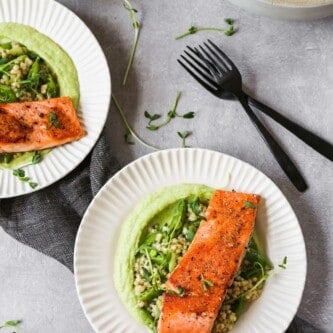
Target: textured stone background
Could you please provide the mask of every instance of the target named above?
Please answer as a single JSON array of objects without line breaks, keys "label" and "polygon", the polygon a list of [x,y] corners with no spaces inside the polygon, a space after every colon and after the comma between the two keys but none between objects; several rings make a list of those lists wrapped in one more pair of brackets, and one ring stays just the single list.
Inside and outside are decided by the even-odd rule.
[{"label": "textured stone background", "polygon": [[[294,120],[333,142],[333,117],[332,113],[333,97],[333,17],[321,20],[305,22],[289,22],[273,20],[248,13],[221,0],[133,1],[142,22],[142,32],[133,69],[125,88],[120,85],[133,35],[127,12],[122,8],[122,1],[102,0],[60,0],[81,17],[95,34],[106,54],[111,69],[113,92],[118,98],[125,111],[130,122],[142,138],[163,148],[178,147],[181,143],[176,131],[191,130],[193,134],[188,141],[189,146],[207,148],[227,153],[248,162],[262,171],[278,185],[289,200],[299,219],[304,235],[308,257],[308,272],[305,290],[298,314],[328,332],[333,332],[333,172],[332,163],[301,142],[291,134],[266,118],[262,118],[286,150],[301,169],[310,186],[309,190],[303,194],[298,193],[288,181],[245,114],[236,102],[218,100],[203,90],[181,68],[175,60],[187,44],[193,45],[209,38],[221,45],[238,66],[243,76],[245,87],[252,94]],[[22,333],[93,332],[85,318],[76,295],[73,275],[56,261],[18,243],[0,231],[0,322],[10,319],[23,318]],[[111,142],[111,149],[123,165],[151,151],[137,144],[130,146],[123,143],[125,130],[117,112],[111,107],[108,125]],[[143,116],[144,109],[154,113],[165,113],[171,106],[177,89],[183,93],[178,107],[180,112],[198,111],[194,120],[177,119],[156,133],[145,130],[146,121]],[[229,39],[220,33],[204,32],[179,41],[173,38],[194,23],[201,26],[223,26],[225,17],[235,18],[239,32]]]}]

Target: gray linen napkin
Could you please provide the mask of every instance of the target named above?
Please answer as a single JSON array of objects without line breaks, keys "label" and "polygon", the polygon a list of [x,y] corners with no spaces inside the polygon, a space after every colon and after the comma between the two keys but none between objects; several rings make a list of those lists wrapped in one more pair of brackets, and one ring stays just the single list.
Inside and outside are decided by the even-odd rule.
[{"label": "gray linen napkin", "polygon": [[[103,132],[92,152],[74,171],[58,182],[44,189],[32,194],[10,199],[0,199],[0,225],[6,232],[19,241],[57,260],[73,271],[73,252],[76,233],[83,215],[89,204],[98,191],[105,183],[119,168],[117,161],[112,157],[106,135]],[[287,333],[317,333],[322,332],[297,316],[288,329]]]},{"label": "gray linen napkin", "polygon": [[9,199],[4,199],[0,200],[0,225],[6,232],[19,241],[43,253],[56,259],[73,271],[73,255],[75,236],[81,220],[84,213],[92,199],[103,185],[119,168],[117,161],[111,156],[109,145],[107,141],[107,136],[103,133],[99,139],[93,150],[81,164],[77,168],[64,178],[56,183],[44,189],[32,194]]}]

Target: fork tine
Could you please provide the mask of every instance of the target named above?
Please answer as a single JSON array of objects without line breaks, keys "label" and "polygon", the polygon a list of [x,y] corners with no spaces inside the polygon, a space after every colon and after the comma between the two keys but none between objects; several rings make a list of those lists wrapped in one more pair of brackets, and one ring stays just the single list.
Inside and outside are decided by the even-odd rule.
[{"label": "fork tine", "polygon": [[[206,47],[212,54],[211,58],[215,57],[215,63],[218,63],[221,67],[222,73],[228,72],[229,71],[233,69],[232,65],[231,67],[220,55],[218,55],[205,41],[204,44]],[[207,52],[206,50],[207,54],[210,54]]]},{"label": "fork tine", "polygon": [[233,68],[231,69],[236,69],[236,66],[234,64],[226,54],[214,43],[209,39],[208,38],[208,42],[211,44],[224,60],[226,62]]},{"label": "fork tine", "polygon": [[[219,64],[201,45],[199,46],[202,51],[205,55],[210,61],[210,63],[214,66],[216,70],[222,74],[225,74],[228,69],[222,61],[222,67],[221,64]],[[215,52],[212,52],[212,50],[208,47],[207,47],[206,43],[203,44],[216,56]],[[218,59],[220,60],[219,56]]]},{"label": "fork tine", "polygon": [[[190,53],[185,50],[184,51],[184,52],[190,59],[196,63],[199,67],[194,66],[193,64],[191,65],[196,71],[200,73],[201,76],[207,80],[210,84],[215,85],[215,81],[209,76],[207,74],[211,75],[211,71],[201,62],[190,54]],[[205,70],[206,74],[201,70]]]},{"label": "fork tine", "polygon": [[189,46],[186,47],[195,54],[200,60],[202,62],[206,65],[208,73],[211,74],[215,75],[219,70],[215,65],[214,62],[208,60],[196,47],[192,48]]},{"label": "fork tine", "polygon": [[[181,55],[182,59],[198,73],[200,74],[202,78],[206,80],[211,86],[217,87],[217,85],[215,81],[213,80],[211,76],[209,76],[200,69],[202,68],[200,68],[191,62],[183,55]],[[188,55],[189,55],[185,50],[184,52]],[[197,64],[200,66],[200,63]],[[191,56],[190,58],[192,59]],[[208,69],[207,71],[209,72]]]},{"label": "fork tine", "polygon": [[197,81],[206,89],[209,91],[214,94],[216,93],[216,89],[214,89],[208,84],[204,81],[189,68],[184,64],[181,60],[177,59],[178,63],[196,80]]}]

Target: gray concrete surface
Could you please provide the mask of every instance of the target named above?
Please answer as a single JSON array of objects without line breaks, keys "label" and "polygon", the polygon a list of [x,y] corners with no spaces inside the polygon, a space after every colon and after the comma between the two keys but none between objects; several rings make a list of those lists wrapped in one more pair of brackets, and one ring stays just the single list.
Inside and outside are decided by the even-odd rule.
[{"label": "gray concrete surface", "polygon": [[[181,146],[176,131],[191,130],[193,134],[188,140],[189,146],[207,148],[227,153],[250,163],[265,173],[281,188],[298,216],[304,235],[308,257],[308,271],[305,290],[298,314],[323,330],[333,333],[333,172],[332,163],[301,142],[291,134],[266,118],[261,117],[300,168],[310,187],[306,193],[301,194],[290,184],[245,114],[236,102],[218,100],[204,90],[188,76],[175,61],[187,44],[194,45],[209,37],[221,46],[240,68],[247,90],[285,115],[333,142],[333,38],[333,17],[321,20],[305,22],[289,22],[273,20],[248,13],[221,0],[163,1],[133,1],[133,5],[138,9],[142,27],[136,58],[126,88],[120,84],[125,69],[133,34],[127,13],[122,6],[122,1],[100,0],[61,0],[61,2],[80,16],[94,32],[106,54],[112,74],[113,92],[118,98],[126,113],[129,121],[142,138],[163,148]],[[0,321],[19,318],[24,320],[21,332],[32,333],[93,332],[84,316],[77,298],[72,274],[60,264],[16,242],[0,231]],[[125,128],[116,110],[112,106],[108,121],[110,148],[123,165],[151,151],[137,143],[133,145],[125,145],[124,140]],[[165,113],[171,106],[177,89],[182,92],[178,112],[197,111],[196,117],[191,120],[175,119],[166,127],[156,132],[149,132],[145,127],[144,109],[154,113]],[[235,18],[238,32],[230,38],[215,32],[202,32],[183,40],[175,41],[174,37],[188,28],[192,23],[202,26],[223,26],[225,17]]]}]

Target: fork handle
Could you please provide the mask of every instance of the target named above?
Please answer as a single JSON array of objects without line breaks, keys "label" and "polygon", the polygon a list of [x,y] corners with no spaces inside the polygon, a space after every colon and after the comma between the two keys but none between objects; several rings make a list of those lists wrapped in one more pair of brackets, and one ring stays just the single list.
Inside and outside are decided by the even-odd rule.
[{"label": "fork handle", "polygon": [[290,120],[271,108],[249,96],[248,97],[248,102],[257,109],[270,117],[283,126],[318,152],[329,159],[329,160],[333,161],[333,145],[306,129]]},{"label": "fork handle", "polygon": [[308,187],[304,179],[300,173],[295,165],[277,142],[253,112],[248,103],[247,96],[245,94],[237,96],[244,109],[257,129],[258,129],[269,148],[273,154],[275,158],[283,170],[290,180],[294,185],[300,192],[304,192]]}]

